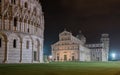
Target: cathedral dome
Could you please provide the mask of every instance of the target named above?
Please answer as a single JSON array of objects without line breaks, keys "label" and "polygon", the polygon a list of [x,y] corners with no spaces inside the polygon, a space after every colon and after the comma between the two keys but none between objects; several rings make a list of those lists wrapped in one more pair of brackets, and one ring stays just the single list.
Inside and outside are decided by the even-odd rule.
[{"label": "cathedral dome", "polygon": [[79,33],[76,37],[80,40],[85,44],[86,43],[86,39],[84,35],[83,36],[82,31],[79,31]]}]

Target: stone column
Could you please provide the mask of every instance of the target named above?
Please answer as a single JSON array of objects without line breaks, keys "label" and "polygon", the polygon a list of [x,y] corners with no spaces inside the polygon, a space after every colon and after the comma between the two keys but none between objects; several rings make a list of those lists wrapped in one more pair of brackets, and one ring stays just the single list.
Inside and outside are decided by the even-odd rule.
[{"label": "stone column", "polygon": [[22,23],[21,25],[22,21],[22,18],[20,18],[20,32],[22,32],[22,25],[21,27]]},{"label": "stone column", "polygon": [[[1,4],[2,4],[2,12],[4,11],[5,7],[4,7],[4,0],[2,0],[2,3]],[[3,14],[3,13],[2,14]]]},{"label": "stone column", "polygon": [[11,19],[11,31],[15,30],[14,29],[13,20],[13,16]]},{"label": "stone column", "polygon": [[20,20],[19,22],[20,18],[18,16],[17,21],[17,25],[16,29],[17,27],[17,32],[20,32]]},{"label": "stone column", "polygon": [[30,25],[30,20],[28,20],[28,22],[29,34],[31,34],[31,33],[30,30],[31,32]]},{"label": "stone column", "polygon": [[40,59],[41,59],[40,62],[44,62],[43,59],[43,43],[42,41],[40,48],[41,46],[40,50],[41,48],[40,53],[41,51],[40,56],[41,56]]},{"label": "stone column", "polygon": [[24,33],[26,33],[26,30],[25,32],[26,28],[26,19],[24,19]]},{"label": "stone column", "polygon": [[7,30],[11,30],[11,18],[9,16],[9,29]]},{"label": "stone column", "polygon": [[9,46],[8,45],[8,40],[6,39],[4,40],[5,44],[5,52],[3,64],[4,63],[8,62],[7,61],[7,54],[8,56],[7,51]]},{"label": "stone column", "polygon": [[34,59],[34,53],[33,48],[34,50],[34,44],[32,40],[32,58],[31,62],[33,63]]},{"label": "stone column", "polygon": [[28,31],[29,27],[28,24],[29,26],[28,21],[27,19],[26,21],[26,26],[25,30],[26,28],[26,33],[30,33]]},{"label": "stone column", "polygon": [[41,56],[40,52],[41,54],[40,49],[40,45],[39,42],[37,48],[38,46],[37,50],[38,48],[37,52],[38,50],[38,62],[40,62],[40,54]]},{"label": "stone column", "polygon": [[33,34],[35,34],[35,23],[33,21]]},{"label": "stone column", "polygon": [[19,61],[21,64],[22,60],[22,43],[23,43],[21,39],[20,44],[20,61]]},{"label": "stone column", "polygon": [[2,29],[5,30],[5,25],[4,16],[2,16]]},{"label": "stone column", "polygon": [[30,34],[32,34],[32,24],[30,19],[29,29],[30,27]]},{"label": "stone column", "polygon": [[18,2],[19,7],[21,3],[20,4],[20,0]]}]

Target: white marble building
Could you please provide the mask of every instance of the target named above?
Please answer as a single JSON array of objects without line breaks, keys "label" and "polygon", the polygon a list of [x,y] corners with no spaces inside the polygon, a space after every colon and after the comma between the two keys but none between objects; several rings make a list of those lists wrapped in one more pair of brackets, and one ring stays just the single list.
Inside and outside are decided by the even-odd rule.
[{"label": "white marble building", "polygon": [[81,40],[78,38],[77,38],[72,35],[73,34],[65,30],[64,32],[63,30],[63,32],[59,34],[59,41],[51,46],[52,48],[52,52],[53,60],[56,61],[79,61],[77,60],[82,61],[90,61],[90,50],[86,47],[84,45],[86,41],[86,37],[85,39],[84,36],[80,39],[83,39]]},{"label": "white marble building", "polygon": [[51,45],[52,51],[52,56],[53,56],[52,60],[55,61],[108,61],[109,45],[109,35],[107,34],[102,34],[102,36],[100,40],[100,43],[96,44],[88,44],[86,43],[86,39],[84,35],[80,32],[79,35],[76,36],[76,37],[72,35],[72,33],[65,30],[63,32],[59,34],[59,41]]},{"label": "white marble building", "polygon": [[100,42],[98,43],[90,44],[86,44],[86,48],[87,46],[90,50],[91,48],[91,61],[108,61],[109,51],[109,40],[110,42],[109,38],[109,34],[102,34],[100,40]]},{"label": "white marble building", "polygon": [[43,50],[44,32],[44,16],[42,10],[41,4],[40,4],[39,0],[0,0],[0,34],[0,63],[36,63],[43,62]]}]

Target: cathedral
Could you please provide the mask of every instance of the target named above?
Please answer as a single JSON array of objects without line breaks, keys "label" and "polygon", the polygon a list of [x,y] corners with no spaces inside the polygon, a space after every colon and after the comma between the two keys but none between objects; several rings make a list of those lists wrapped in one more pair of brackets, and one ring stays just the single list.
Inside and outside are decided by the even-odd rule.
[{"label": "cathedral", "polygon": [[86,43],[86,37],[80,32],[79,31],[79,35],[76,36],[76,37],[72,35],[72,33],[65,30],[63,32],[59,34],[59,41],[51,45],[52,51],[52,60],[55,61],[59,62],[60,61],[108,61],[109,45],[109,34],[102,34],[100,39],[99,43],[89,44]]},{"label": "cathedral", "polygon": [[42,8],[39,0],[0,0],[0,34],[0,63],[42,63],[43,61],[43,50],[44,32],[44,16],[42,10]]}]

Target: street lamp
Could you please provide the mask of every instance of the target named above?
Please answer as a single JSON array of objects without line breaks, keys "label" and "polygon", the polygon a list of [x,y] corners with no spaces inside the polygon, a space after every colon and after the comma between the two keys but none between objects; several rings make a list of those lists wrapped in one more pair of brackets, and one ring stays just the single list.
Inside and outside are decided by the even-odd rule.
[{"label": "street lamp", "polygon": [[116,58],[116,54],[114,53],[112,53],[112,59],[115,59]]},{"label": "street lamp", "polygon": [[49,58],[52,59],[52,55],[49,55]]}]

